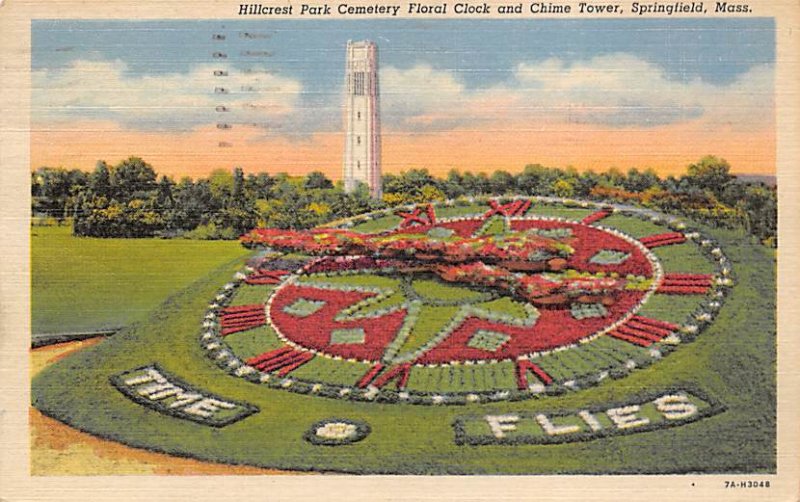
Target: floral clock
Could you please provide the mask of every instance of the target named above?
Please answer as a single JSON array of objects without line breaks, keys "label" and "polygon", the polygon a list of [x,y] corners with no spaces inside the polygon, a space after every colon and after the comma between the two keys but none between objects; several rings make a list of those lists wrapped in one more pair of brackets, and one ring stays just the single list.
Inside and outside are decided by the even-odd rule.
[{"label": "floral clock", "polygon": [[[395,214],[376,213],[337,227],[304,232],[256,230],[243,238],[245,244],[265,248],[260,257],[221,292],[207,314],[201,341],[211,357],[232,373],[259,383],[296,392],[356,400],[426,404],[457,404],[522,399],[587,387],[610,377],[621,377],[666,355],[679,343],[690,339],[712,320],[732,282],[727,260],[715,244],[674,220],[583,203],[589,214],[579,219],[538,215],[530,199],[515,199],[502,203],[491,199],[483,212],[454,217],[437,217],[437,206],[413,207]],[[666,271],[652,249],[691,243],[696,253],[714,265],[714,272]],[[640,312],[653,296],[696,296],[696,309],[681,323]],[[616,213],[662,225],[662,231],[635,238],[602,222]],[[357,222],[389,221],[397,224],[378,232],[358,231]]]}]

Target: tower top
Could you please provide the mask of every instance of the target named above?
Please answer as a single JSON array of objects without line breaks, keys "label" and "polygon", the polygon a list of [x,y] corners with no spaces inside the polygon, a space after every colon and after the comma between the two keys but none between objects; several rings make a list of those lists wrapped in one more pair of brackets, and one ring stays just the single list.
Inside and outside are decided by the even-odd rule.
[{"label": "tower top", "polygon": [[377,64],[377,46],[374,42],[366,40],[360,41],[356,41],[348,40],[347,45],[347,54],[348,64],[366,64],[368,67],[363,69],[373,69]]},{"label": "tower top", "polygon": [[364,47],[375,48],[377,47],[375,43],[371,41],[367,40],[358,41],[348,40],[347,44],[348,48],[352,47],[356,48],[357,47]]}]

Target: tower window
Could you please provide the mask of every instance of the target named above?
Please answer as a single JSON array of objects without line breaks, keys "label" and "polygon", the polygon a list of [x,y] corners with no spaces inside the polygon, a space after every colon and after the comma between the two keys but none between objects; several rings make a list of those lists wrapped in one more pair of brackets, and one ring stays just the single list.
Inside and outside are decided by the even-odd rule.
[{"label": "tower window", "polygon": [[357,113],[357,120],[360,120],[361,118],[361,113],[359,110]]},{"label": "tower window", "polygon": [[357,167],[360,171],[360,161],[357,161]]},{"label": "tower window", "polygon": [[353,95],[365,95],[365,72],[355,72],[353,75]]},{"label": "tower window", "polygon": [[361,137],[359,136],[357,136],[357,144],[360,145],[361,143]]}]

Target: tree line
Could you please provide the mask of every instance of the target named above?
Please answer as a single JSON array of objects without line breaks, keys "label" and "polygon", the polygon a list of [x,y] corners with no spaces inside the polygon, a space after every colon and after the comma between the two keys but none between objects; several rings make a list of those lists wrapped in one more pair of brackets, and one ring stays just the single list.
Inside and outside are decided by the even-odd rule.
[{"label": "tree line", "polygon": [[415,169],[383,176],[383,199],[372,200],[365,185],[350,193],[344,192],[341,182],[335,184],[321,172],[313,172],[305,176],[261,173],[245,175],[241,168],[213,171],[208,177],[196,179],[159,176],[153,167],[140,158],[132,157],[112,166],[101,160],[92,172],[43,167],[32,172],[32,211],[35,216],[62,222],[72,221],[74,235],[101,237],[179,237],[210,239],[233,239],[255,226],[283,228],[308,228],[330,221],[377,209],[412,203],[432,202],[474,196],[537,195],[625,202],[683,215],[712,225],[744,229],[768,245],[776,245],[777,215],[777,194],[775,188],[762,183],[744,181],[730,174],[730,166],[724,159],[708,156],[688,166],[684,175],[661,178],[652,170],[631,169],[626,172],[613,168],[601,173],[554,168],[533,164],[514,174],[501,170],[488,174],[452,170],[443,178],[434,176],[425,169]]}]

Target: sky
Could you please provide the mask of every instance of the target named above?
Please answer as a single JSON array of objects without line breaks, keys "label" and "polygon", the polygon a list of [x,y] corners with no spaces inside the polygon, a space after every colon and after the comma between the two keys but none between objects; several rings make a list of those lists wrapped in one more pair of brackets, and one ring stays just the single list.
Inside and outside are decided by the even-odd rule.
[{"label": "sky", "polygon": [[528,163],[581,169],[652,168],[665,175],[683,173],[687,165],[710,153],[727,159],[736,173],[775,173],[775,113],[774,94],[775,28],[773,19],[674,19],[566,20],[388,20],[146,21],[33,20],[32,31],[31,169],[45,165],[90,169],[101,159],[113,164],[132,155],[143,157],[161,174],[200,177],[217,168],[304,174],[317,169],[339,180],[344,146],[342,119],[346,40],[372,40],[378,44],[384,173],[424,167],[440,175],[451,169],[518,172]]}]

